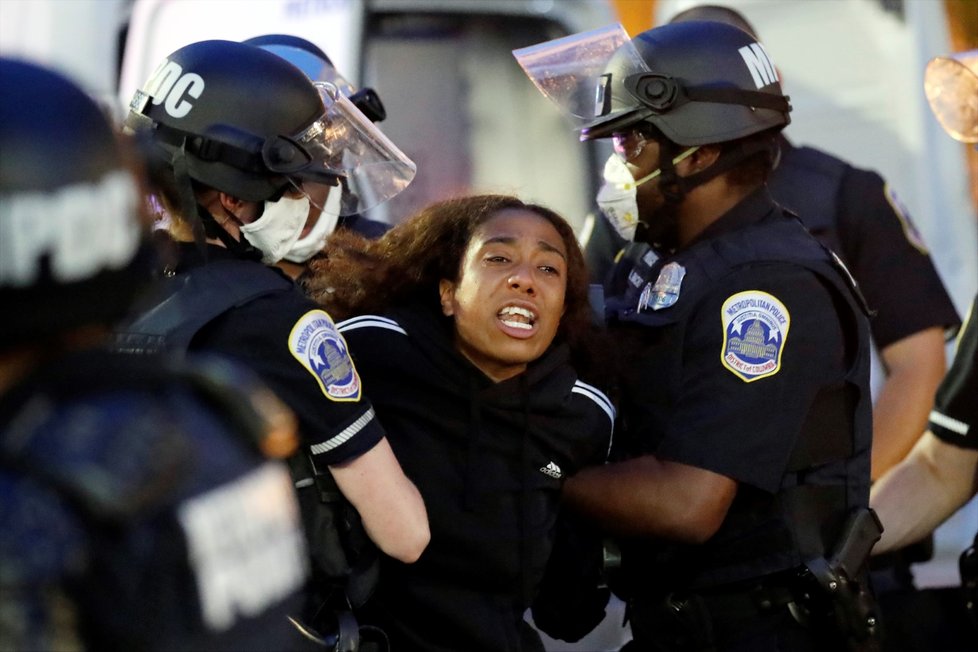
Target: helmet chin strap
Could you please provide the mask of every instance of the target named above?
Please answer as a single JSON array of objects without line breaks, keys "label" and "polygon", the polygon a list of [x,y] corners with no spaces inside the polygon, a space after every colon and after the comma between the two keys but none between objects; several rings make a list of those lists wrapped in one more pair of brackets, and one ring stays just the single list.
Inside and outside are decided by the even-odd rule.
[{"label": "helmet chin strap", "polygon": [[209,211],[198,203],[196,207],[198,217],[208,238],[217,239],[237,258],[245,260],[261,260],[262,252],[243,239],[237,240],[217,222]]},{"label": "helmet chin strap", "polygon": [[[716,161],[707,168],[686,177],[681,177],[675,172],[674,155],[679,147],[670,141],[663,141],[660,151],[665,159],[662,169],[663,180],[661,186],[668,202],[671,194],[675,195],[676,201],[680,203],[689,191],[732,169],[751,156],[759,152],[768,151],[774,157],[778,155],[779,149],[773,136],[769,139],[748,139],[723,147]],[[666,186],[674,186],[674,189],[665,189]]]},{"label": "helmet chin strap", "polygon": [[237,258],[248,260],[261,260],[261,252],[243,240],[239,241],[218,224],[209,211],[198,203],[194,194],[192,182],[188,169],[186,151],[186,137],[173,157],[172,166],[179,195],[181,212],[190,222],[195,245],[205,262],[208,258],[206,244],[208,238],[220,240],[231,253]]},{"label": "helmet chin strap", "polygon": [[[680,146],[667,139],[659,140],[661,165],[659,190],[664,199],[663,215],[672,215],[674,220],[678,220],[678,209],[689,192],[695,188],[732,169],[757,152],[770,151],[774,157],[779,149],[773,137],[769,139],[750,139],[723,148],[716,161],[707,168],[688,176],[680,176],[676,170],[676,164],[693,153],[697,148],[687,148],[683,153]],[[675,234],[663,233],[665,242],[649,242],[654,246],[667,251],[673,250],[678,243],[670,241]],[[652,228],[645,224],[647,236],[651,236]],[[677,229],[678,222],[671,226]]]}]

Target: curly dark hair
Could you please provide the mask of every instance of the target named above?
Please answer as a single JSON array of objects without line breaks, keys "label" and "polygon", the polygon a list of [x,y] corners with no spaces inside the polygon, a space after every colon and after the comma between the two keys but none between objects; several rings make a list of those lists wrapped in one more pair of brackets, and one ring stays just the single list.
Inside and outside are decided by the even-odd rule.
[{"label": "curly dark hair", "polygon": [[429,205],[376,240],[369,240],[351,231],[341,229],[331,235],[323,252],[312,260],[302,282],[308,295],[323,306],[338,320],[359,314],[374,313],[409,303],[420,302],[440,311],[439,282],[443,279],[458,281],[465,252],[473,235],[482,224],[501,211],[509,209],[526,210],[541,216],[553,225],[559,234],[567,251],[567,283],[564,311],[558,333],[570,346],[575,359],[590,358],[590,344],[596,340],[588,298],[588,275],[585,261],[573,229],[561,216],[546,207],[525,202],[514,196],[488,194],[458,197]]}]

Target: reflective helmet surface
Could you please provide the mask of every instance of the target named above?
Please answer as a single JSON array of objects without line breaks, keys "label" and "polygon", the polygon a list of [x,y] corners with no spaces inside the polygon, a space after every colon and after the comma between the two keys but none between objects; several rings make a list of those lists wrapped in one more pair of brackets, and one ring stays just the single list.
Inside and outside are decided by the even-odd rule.
[{"label": "reflective helmet surface", "polygon": [[317,45],[300,37],[284,34],[267,34],[248,39],[243,42],[266,50],[283,58],[303,71],[311,80],[328,82],[336,86],[371,122],[379,122],[386,119],[386,108],[375,90],[368,87],[358,89],[346,79],[334,65],[325,52]]},{"label": "reflective helmet surface", "polygon": [[243,43],[264,49],[280,56],[299,68],[312,80],[327,81],[334,82],[326,76],[336,69],[329,57],[319,46],[303,38],[286,34],[267,34],[243,40]]},{"label": "reflective helmet surface", "polygon": [[133,98],[127,126],[136,131],[147,128],[167,158],[184,147],[190,178],[244,200],[261,201],[273,197],[288,185],[288,176],[332,183],[337,176],[328,174],[297,142],[298,136],[324,114],[324,104],[317,90],[300,70],[278,57],[259,48],[236,42],[215,40],[189,44],[168,56]]},{"label": "reflective helmet surface", "polygon": [[0,84],[4,99],[0,104],[0,315],[0,349],[92,324],[107,324],[122,316],[137,291],[143,286],[148,271],[138,185],[123,156],[114,129],[98,105],[75,84],[59,74],[29,62],[0,57]]},{"label": "reflective helmet surface", "polygon": [[[599,84],[596,118],[580,128],[582,140],[606,137],[617,131],[648,123],[656,127],[668,138],[679,145],[692,146],[731,141],[773,128],[782,128],[788,124],[790,107],[782,92],[775,67],[761,44],[749,34],[733,26],[716,22],[693,21],[665,25],[646,31],[633,38],[627,53],[624,47],[612,57]],[[636,51],[648,70],[635,70],[631,57]]]}]

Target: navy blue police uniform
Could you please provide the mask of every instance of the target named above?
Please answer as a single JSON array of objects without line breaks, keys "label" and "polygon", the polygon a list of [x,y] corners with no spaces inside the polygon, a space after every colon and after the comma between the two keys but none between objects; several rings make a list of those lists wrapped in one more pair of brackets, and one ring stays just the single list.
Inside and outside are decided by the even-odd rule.
[{"label": "navy blue police uniform", "polygon": [[838,158],[812,147],[795,147],[783,135],[780,139],[781,158],[768,183],[772,196],[782,205],[796,213],[816,238],[838,253],[856,280],[873,314],[870,325],[874,343],[880,349],[932,326],[953,330],[960,322],[957,312],[935,268],[924,241],[894,189],[878,173],[854,167]]},{"label": "navy blue police uniform", "polygon": [[385,436],[368,400],[362,394],[359,376],[353,366],[345,344],[328,314],[303,294],[283,272],[255,261],[238,259],[235,254],[222,247],[207,245],[206,260],[192,243],[178,243],[179,261],[170,271],[161,295],[135,319],[119,329],[118,348],[132,352],[159,349],[171,351],[208,351],[236,361],[254,371],[296,413],[302,437],[317,468],[349,460],[369,450]]},{"label": "navy blue police uniform", "polygon": [[[222,247],[207,245],[205,258],[193,243],[176,243],[177,259],[152,305],[139,311],[138,316],[120,328],[115,343],[119,350],[134,352],[162,350],[178,353],[200,351],[223,356],[253,370],[296,415],[305,452],[289,459],[309,540],[315,591],[305,617],[312,621],[324,602],[345,609],[347,600],[358,606],[370,592],[375,576],[376,548],[365,535],[355,511],[341,495],[326,467],[356,458],[376,445],[386,435],[364,393],[344,340],[327,313],[305,296],[283,272],[254,260],[241,259]],[[344,586],[346,595],[336,593],[337,586]]]},{"label": "navy blue police uniform", "polygon": [[174,366],[159,359],[90,351],[69,356],[36,371],[0,398],[0,604],[5,644],[14,649],[239,650],[308,649],[285,617],[297,608],[308,573],[306,550],[287,467],[260,454],[257,414],[242,396],[254,379],[224,364]]},{"label": "navy blue police uniform", "polygon": [[[874,344],[880,349],[928,328],[937,327],[950,331],[961,323],[956,310],[934,266],[924,241],[894,189],[878,173],[854,167],[836,157],[812,147],[797,147],[780,136],[781,159],[768,184],[773,196],[785,207],[796,212],[815,237],[839,254],[856,280],[872,312],[870,326]],[[876,587],[880,591],[914,587],[910,564],[925,561],[932,556],[933,540],[929,538],[921,542],[871,559]]]},{"label": "navy blue police uniform", "polygon": [[659,259],[653,251],[634,244],[625,271],[617,275],[621,290],[607,302],[608,318],[633,363],[622,376],[622,454],[629,457],[646,454],[719,473],[738,482],[737,494],[719,530],[702,545],[660,544],[646,540],[623,540],[620,592],[627,596],[636,649],[697,650],[840,649],[844,639],[829,627],[803,629],[791,616],[789,604],[801,605],[796,581],[811,560],[825,557],[833,549],[849,515],[868,506],[871,409],[868,393],[868,328],[864,310],[841,264],[761,187],[708,227],[695,241],[674,255]]},{"label": "navy blue police uniform", "polygon": [[371,387],[371,397],[388,430],[393,451],[424,497],[432,533],[431,542],[418,561],[410,565],[385,559],[376,595],[368,606],[391,639],[393,650],[496,652],[542,650],[540,639],[523,618],[538,589],[552,545],[563,479],[588,464],[603,463],[610,447],[615,412],[605,393],[580,380],[570,364],[567,345],[555,343],[522,374],[495,384],[455,349],[452,322],[434,308],[414,307],[393,309],[384,316],[364,315],[341,322],[338,327],[348,340],[359,370]]},{"label": "navy blue police uniform", "polygon": [[[794,146],[782,136],[778,138],[782,156],[768,180],[768,187],[775,200],[796,214],[816,238],[839,255],[856,281],[872,313],[870,328],[875,345],[881,348],[933,326],[953,330],[960,322],[957,312],[943,284],[923,239],[895,191],[875,172],[854,167],[842,160],[815,148]],[[608,283],[610,269],[615,269],[612,252],[630,248],[616,236],[605,220],[599,220],[586,250],[594,282]]]}]

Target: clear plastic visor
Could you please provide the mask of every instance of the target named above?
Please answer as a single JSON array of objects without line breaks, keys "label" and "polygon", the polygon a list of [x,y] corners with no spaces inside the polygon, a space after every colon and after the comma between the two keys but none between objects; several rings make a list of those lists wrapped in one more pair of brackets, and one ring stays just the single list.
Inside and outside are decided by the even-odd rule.
[{"label": "clear plastic visor", "polygon": [[605,27],[560,38],[513,51],[514,56],[525,73],[539,90],[558,107],[565,116],[577,126],[606,114],[610,106],[611,78],[606,72],[609,62],[617,54],[621,65],[615,67],[623,76],[651,71],[638,53],[621,24],[614,24]]},{"label": "clear plastic visor", "polygon": [[952,138],[967,143],[978,143],[978,48],[945,57],[936,57],[929,62],[925,71],[924,86],[925,94],[934,114],[942,126]]},{"label": "clear plastic visor", "polygon": [[302,180],[327,183],[338,177],[343,191],[339,215],[349,215],[361,213],[397,195],[410,184],[416,174],[416,165],[333,85],[325,82],[315,82],[325,106],[324,115],[292,139],[306,156],[306,163],[298,169],[281,169],[282,174]]}]

